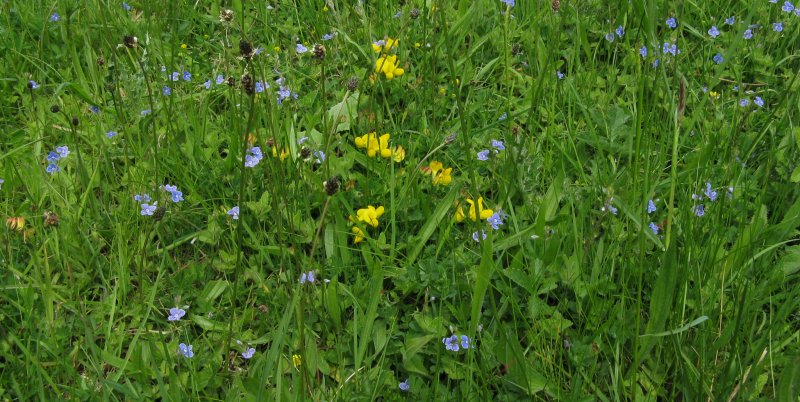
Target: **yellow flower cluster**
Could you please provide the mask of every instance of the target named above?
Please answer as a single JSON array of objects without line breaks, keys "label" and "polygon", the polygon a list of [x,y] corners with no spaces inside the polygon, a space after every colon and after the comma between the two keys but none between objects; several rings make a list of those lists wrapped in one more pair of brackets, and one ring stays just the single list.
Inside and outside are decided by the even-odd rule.
[{"label": "yellow flower cluster", "polygon": [[[385,210],[383,206],[379,206],[376,208],[370,204],[365,208],[359,209],[355,218],[351,216],[349,218],[352,223],[357,221],[373,227],[377,227],[379,223],[378,219],[382,216]],[[355,237],[354,242],[357,244],[365,239],[365,233],[357,226],[353,226],[352,231]]]},{"label": "yellow flower cluster", "polygon": [[433,185],[440,185],[445,186],[449,185],[452,181],[451,175],[453,168],[444,168],[442,163],[437,161],[432,161],[427,169],[425,169],[426,173],[431,175],[432,179]]},{"label": "yellow flower cluster", "polygon": [[[385,77],[390,80],[396,77],[402,76],[405,70],[401,67],[396,55],[387,54],[398,46],[399,39],[387,38],[385,40],[381,40],[372,44],[372,48],[375,53],[379,53],[380,57],[375,61],[375,74],[384,74]],[[375,77],[369,77],[374,81]]]},{"label": "yellow flower cluster", "polygon": [[[477,202],[478,206],[476,211],[475,202],[471,199],[465,199],[470,206],[469,211],[469,218],[474,221],[487,219],[493,215],[494,211],[483,206],[483,198],[479,197]],[[463,210],[461,206],[457,206],[456,215],[455,219],[459,223],[463,221],[466,217]]]},{"label": "yellow flower cluster", "polygon": [[389,144],[391,134],[385,133],[379,137],[375,132],[372,132],[355,138],[355,144],[357,148],[366,149],[368,157],[374,157],[379,156],[385,158],[392,158],[392,156],[397,163],[403,160],[405,156],[405,151],[403,147],[399,146],[391,148]]}]

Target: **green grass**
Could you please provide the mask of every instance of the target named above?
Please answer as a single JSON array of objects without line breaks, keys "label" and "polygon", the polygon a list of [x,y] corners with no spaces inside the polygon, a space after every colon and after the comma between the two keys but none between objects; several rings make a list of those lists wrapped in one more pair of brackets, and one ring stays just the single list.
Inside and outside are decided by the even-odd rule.
[{"label": "green grass", "polygon": [[[2,79],[0,83],[0,213],[4,221],[0,260],[0,395],[6,400],[424,400],[669,401],[800,400],[800,265],[799,118],[800,17],[768,2],[678,2],[674,8],[656,1],[562,1],[557,13],[549,2],[519,0],[512,9],[497,1],[335,2],[240,2],[130,1],[131,11],[116,1],[5,1],[0,17]],[[387,37],[400,39],[394,53],[405,73],[393,79],[372,76],[377,58],[371,43]],[[355,139],[371,132],[390,134],[390,146],[405,149],[404,160],[368,156]],[[485,221],[456,220],[480,196],[485,207],[507,215],[497,231]],[[434,160],[453,170],[450,184],[435,186],[428,168]],[[156,216],[143,216],[134,195],[148,193],[157,204]],[[355,217],[366,206],[385,207],[376,227]],[[468,336],[472,347],[453,352],[441,340],[454,334]],[[49,174],[47,155],[63,144],[71,150]],[[251,145],[263,150],[263,158],[253,169],[244,165]],[[241,40],[261,49],[252,59],[240,57]],[[245,77],[270,86],[258,95],[248,90]],[[172,203],[166,184],[177,186],[185,200]],[[622,24],[626,32],[611,43],[603,38]],[[282,84],[298,95],[276,102]],[[186,309],[180,321],[167,320],[173,307]],[[680,54],[663,54],[663,43],[676,43]],[[194,357],[183,356],[179,343],[192,344]],[[301,275],[311,270],[317,281],[300,284]],[[126,34],[138,37],[135,48],[122,43]],[[713,40],[706,32],[714,24],[722,34]],[[234,13],[229,23],[219,17],[225,7]],[[317,42],[325,46],[324,58],[313,55]],[[503,140],[506,149],[494,151],[491,140]],[[663,22],[673,15],[679,24],[672,30]],[[298,55],[295,44],[303,42],[310,51]],[[226,212],[239,205],[238,221]],[[190,71],[190,81],[170,77]],[[366,234],[357,244],[354,227]],[[710,201],[706,182],[718,196]],[[486,162],[476,155],[490,149]]]}]

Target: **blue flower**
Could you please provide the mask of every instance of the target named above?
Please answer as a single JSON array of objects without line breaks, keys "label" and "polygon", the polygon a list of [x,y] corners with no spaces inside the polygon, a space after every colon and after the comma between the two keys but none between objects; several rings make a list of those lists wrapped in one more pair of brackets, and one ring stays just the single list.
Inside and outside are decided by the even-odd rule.
[{"label": "blue flower", "polygon": [[251,168],[256,166],[260,162],[263,157],[260,147],[251,147],[247,152],[245,159],[245,166]]},{"label": "blue flower", "polygon": [[724,60],[723,56],[719,53],[718,53],[711,59],[717,64],[721,64]]},{"label": "blue flower", "polygon": [[175,203],[182,201],[183,201],[183,196],[182,192],[178,190],[177,186],[168,184],[164,186],[164,189],[170,193],[172,201]]},{"label": "blue flower", "polygon": [[605,35],[605,39],[610,43],[614,41],[615,39],[615,34],[612,32]]},{"label": "blue flower", "polygon": [[106,133],[106,137],[110,139],[111,138],[112,138],[119,134],[115,131],[109,131]]},{"label": "blue flower", "polygon": [[500,212],[496,212],[490,216],[487,220],[487,221],[494,230],[498,230],[500,226],[504,224],[502,214],[501,216]]},{"label": "blue flower", "polygon": [[296,51],[298,54],[302,54],[307,52],[308,50],[308,48],[303,45],[304,44],[298,43],[296,46]]},{"label": "blue flower", "polygon": [[469,337],[465,335],[461,335],[461,347],[465,349],[469,349],[470,347],[470,341]]},{"label": "blue flower", "polygon": [[163,86],[162,91],[163,96],[170,96],[172,92],[171,93],[171,88],[167,86]]},{"label": "blue flower", "polygon": [[665,54],[671,54],[675,57],[679,52],[675,43],[671,44],[666,42],[663,45],[662,49],[662,53]]},{"label": "blue flower", "polygon": [[190,72],[188,71],[184,71],[182,75],[183,80],[186,81],[190,81],[192,76]]},{"label": "blue flower", "polygon": [[725,19],[725,24],[729,25],[733,25],[735,22],[735,18],[736,17],[732,16]]},{"label": "blue flower", "polygon": [[218,86],[219,85],[225,82],[225,78],[220,74],[218,74],[215,79],[215,82]]},{"label": "blue flower", "polygon": [[243,352],[242,353],[242,357],[245,359],[250,359],[253,357],[256,350],[252,347],[247,350]]},{"label": "blue flower", "polygon": [[654,69],[658,67],[659,63],[659,59],[655,59],[652,64],[652,65]]},{"label": "blue flower", "polygon": [[649,226],[650,228],[655,235],[658,235],[660,229],[655,223],[651,222],[650,221]]},{"label": "blue flower", "polygon": [[778,32],[782,32],[783,30],[782,22],[775,22],[777,23],[773,23],[773,31]]},{"label": "blue flower", "polygon": [[717,27],[714,25],[708,30],[708,34],[713,38],[716,38],[720,33]]},{"label": "blue flower", "polygon": [[783,4],[782,9],[783,11],[789,13],[790,13],[795,9],[794,5],[791,2],[787,1]]},{"label": "blue flower", "polygon": [[315,163],[319,164],[323,163],[326,159],[326,157],[325,153],[321,150],[318,150],[313,152],[313,156],[317,159],[315,159]]},{"label": "blue flower", "polygon": [[499,115],[498,121],[502,121],[506,119],[507,117],[507,113],[503,113],[500,117]]},{"label": "blue flower", "polygon": [[456,352],[460,350],[459,340],[458,336],[454,335],[450,336],[452,337],[447,338],[443,338],[442,341],[445,345],[446,346],[446,350],[450,350]]},{"label": "blue flower", "polygon": [[145,216],[152,216],[157,208],[157,202],[156,202],[151,205],[146,203],[141,203],[141,208],[140,215]]},{"label": "blue flower", "polygon": [[315,281],[315,276],[313,271],[309,271],[306,273],[302,273],[300,281],[301,284],[305,284],[306,282],[310,283],[314,283]]},{"label": "blue flower", "polygon": [[284,86],[279,84],[279,89],[277,92],[277,101],[278,105],[282,104],[282,102],[288,98],[293,97],[297,100],[297,94],[292,92],[289,87]]},{"label": "blue flower", "polygon": [[60,171],[60,167],[54,163],[51,163],[47,166],[46,171],[48,173],[55,173]]},{"label": "blue flower", "polygon": [[488,160],[489,156],[489,150],[483,150],[477,153],[477,159],[480,161],[484,161]]},{"label": "blue flower", "polygon": [[514,7],[515,5],[515,0],[499,0],[503,3],[510,7]]},{"label": "blue flower", "polygon": [[676,18],[670,17],[665,22],[668,27],[673,29],[676,28],[677,24]]},{"label": "blue flower", "polygon": [[144,109],[146,110],[142,110],[140,114],[142,117],[146,116],[152,113],[153,112],[149,109]]},{"label": "blue flower", "polygon": [[141,203],[142,202],[150,202],[151,198],[149,195],[149,194],[144,193],[140,195],[138,194],[134,195],[134,200]]},{"label": "blue flower", "polygon": [[206,80],[208,81],[205,81],[203,85],[207,90],[210,89],[211,85],[211,80]]},{"label": "blue flower", "polygon": [[60,20],[60,15],[56,12],[55,12],[50,16],[49,21],[52,22],[56,22]]},{"label": "blue flower", "polygon": [[399,383],[399,389],[402,391],[406,392],[410,389],[409,380],[410,379],[406,379],[405,381]]},{"label": "blue flower", "polygon": [[101,112],[99,111],[101,111],[99,107],[95,105],[90,105],[89,108],[90,111],[96,114]]},{"label": "blue flower", "polygon": [[702,217],[704,214],[705,213],[704,206],[703,204],[700,204],[693,207],[693,211],[694,215],[698,217]]},{"label": "blue flower", "polygon": [[643,58],[647,57],[648,53],[648,50],[646,46],[642,46],[639,50],[639,53],[641,56]]},{"label": "blue flower", "polygon": [[712,202],[716,200],[718,195],[717,191],[713,190],[710,182],[706,182],[706,188],[704,192],[704,193],[708,199]]},{"label": "blue flower", "polygon": [[502,140],[496,140],[492,139],[491,141],[492,147],[501,151],[506,149]]},{"label": "blue flower", "polygon": [[66,158],[69,154],[70,152],[67,146],[58,146],[60,147],[56,147],[55,151],[58,153],[61,158]]},{"label": "blue flower", "polygon": [[234,206],[229,210],[227,211],[227,215],[232,216],[230,217],[234,220],[238,220],[239,218],[240,209],[239,206]]},{"label": "blue flower", "polygon": [[647,209],[647,213],[650,214],[651,214],[657,210],[656,206],[653,200],[652,199],[648,201]]},{"label": "blue flower", "polygon": [[168,322],[169,321],[177,321],[181,319],[186,313],[185,310],[175,307],[169,310]]},{"label": "blue flower", "polygon": [[739,101],[739,105],[742,107],[746,107],[749,106],[749,100],[747,99],[742,99]]},{"label": "blue flower", "polygon": [[124,2],[123,1],[122,6],[126,11],[130,11],[131,10],[131,6]]},{"label": "blue flower", "polygon": [[28,83],[29,88],[32,89],[38,89],[40,87],[35,81],[31,80],[29,80]]},{"label": "blue flower", "polygon": [[764,106],[764,103],[763,99],[759,96],[755,96],[754,101],[754,102],[757,106],[762,107]]},{"label": "blue flower", "polygon": [[481,242],[479,241],[484,240],[488,237],[487,236],[486,232],[482,229],[479,231],[474,231],[472,235],[472,239],[476,242]]},{"label": "blue flower", "polygon": [[187,358],[192,358],[194,355],[193,350],[193,346],[191,345],[187,345],[184,343],[180,343],[179,346],[180,352]]},{"label": "blue flower", "polygon": [[4,183],[4,179],[0,178],[0,188],[2,188],[2,184]]},{"label": "blue flower", "polygon": [[172,81],[179,81],[179,73],[177,72],[173,72],[171,76]]},{"label": "blue flower", "polygon": [[601,209],[602,212],[606,212],[606,211],[610,212],[614,215],[616,216],[618,213],[618,209],[612,205],[611,205],[610,201],[606,203]]},{"label": "blue flower", "polygon": [[56,152],[53,151],[49,152],[47,158],[46,156],[46,160],[50,162],[54,162],[60,159],[62,157]]},{"label": "blue flower", "polygon": [[259,81],[255,83],[255,93],[261,93],[263,92],[265,88],[264,83],[263,83]]},{"label": "blue flower", "polygon": [[750,29],[746,29],[748,30],[744,31],[743,38],[747,40],[751,39],[753,35],[752,30]]},{"label": "blue flower", "polygon": [[333,38],[333,35],[329,33],[322,35],[322,40],[325,41],[329,40]]},{"label": "blue flower", "polygon": [[621,38],[623,37],[625,32],[623,26],[622,27],[621,25],[616,28],[615,32],[618,37]]},{"label": "blue flower", "polygon": [[562,79],[566,76],[559,70],[557,70],[556,73],[557,79],[561,80]]}]

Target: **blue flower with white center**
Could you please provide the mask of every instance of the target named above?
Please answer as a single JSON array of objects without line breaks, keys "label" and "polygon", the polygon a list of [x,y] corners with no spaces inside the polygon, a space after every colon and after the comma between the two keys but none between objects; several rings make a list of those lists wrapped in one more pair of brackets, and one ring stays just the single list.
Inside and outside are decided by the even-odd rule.
[{"label": "blue flower with white center", "polygon": [[749,106],[750,101],[747,99],[741,99],[739,102],[739,106],[741,107],[745,107]]},{"label": "blue flower with white center", "polygon": [[138,194],[134,195],[134,200],[141,203],[142,202],[149,202],[151,201],[151,197],[148,194],[144,193],[140,195]]},{"label": "blue flower with white center", "polygon": [[326,157],[325,153],[321,150],[318,150],[313,152],[313,156],[315,157],[315,163],[319,164],[323,163],[326,159]]},{"label": "blue flower with white center", "polygon": [[306,273],[302,273],[300,280],[300,284],[310,283],[314,283],[315,281],[315,275],[313,271],[309,271]]},{"label": "blue flower with white center", "polygon": [[140,113],[141,116],[144,117],[152,113],[152,110],[148,109],[144,109],[146,110],[142,110]]},{"label": "blue flower with white center", "polygon": [[790,13],[795,9],[794,5],[791,2],[787,1],[783,4],[782,9],[783,11],[789,13]]},{"label": "blue flower with white center", "polygon": [[605,39],[610,43],[614,42],[615,38],[615,34],[612,32],[605,35]]},{"label": "blue flower with white center", "polygon": [[60,15],[56,12],[55,12],[50,16],[49,21],[52,22],[58,22],[60,19]]},{"label": "blue flower with white center", "polygon": [[557,69],[556,74],[558,80],[562,80],[565,76],[559,69],[558,71]]},{"label": "blue flower with white center", "polygon": [[621,25],[616,28],[615,32],[618,37],[621,38],[623,37],[625,32],[623,26],[622,27]]},{"label": "blue flower with white center", "polygon": [[469,337],[465,335],[461,335],[461,344],[460,346],[465,349],[469,349],[470,347],[470,341]]},{"label": "blue flower with white center", "polygon": [[665,42],[663,45],[662,49],[662,53],[665,54],[671,54],[675,57],[679,52],[675,43],[670,44],[670,43]]},{"label": "blue flower with white center", "polygon": [[67,146],[58,146],[60,147],[56,147],[55,151],[58,153],[61,158],[66,158],[69,154],[70,152]]},{"label": "blue flower with white center", "polygon": [[479,241],[484,240],[488,237],[487,236],[486,232],[482,229],[479,231],[475,231],[472,235],[472,239],[476,242],[481,242]]},{"label": "blue flower with white center", "polygon": [[255,83],[255,93],[261,93],[263,92],[265,88],[264,83],[259,81]]},{"label": "blue flower with white center", "polygon": [[650,214],[651,214],[657,210],[656,206],[653,200],[652,199],[648,201],[647,209],[647,213]]},{"label": "blue flower with white center", "polygon": [[179,321],[186,313],[186,311],[180,308],[174,307],[169,310],[168,322],[169,321]]},{"label": "blue flower with white center", "polygon": [[204,82],[203,85],[207,90],[210,89],[211,85],[211,80],[208,80]]},{"label": "blue flower with white center", "polygon": [[649,223],[649,227],[654,234],[657,235],[658,235],[660,229],[655,223],[651,222]]},{"label": "blue flower with white center", "polygon": [[406,392],[410,389],[409,380],[410,379],[406,379],[405,381],[399,383],[399,389],[402,391]]},{"label": "blue flower with white center", "polygon": [[191,345],[187,345],[184,343],[180,343],[179,345],[179,349],[182,354],[187,358],[192,358],[194,355],[193,350],[193,346]]},{"label": "blue flower with white center", "polygon": [[172,93],[171,88],[167,86],[163,86],[162,91],[162,95],[165,96],[170,96]]},{"label": "blue flower with white center", "polygon": [[487,220],[487,221],[494,230],[498,230],[500,226],[504,224],[503,219],[503,218],[499,212],[496,212],[490,216]]},{"label": "blue flower with white center", "polygon": [[712,59],[716,64],[721,64],[724,60],[723,56],[719,53],[715,54]]},{"label": "blue flower with white center", "polygon": [[775,22],[777,23],[773,23],[773,31],[778,32],[782,32],[783,30],[782,22]]},{"label": "blue flower with white center", "polygon": [[752,29],[748,29],[744,31],[743,38],[747,40],[751,39],[753,36]]},{"label": "blue flower with white center", "polygon": [[647,57],[648,53],[648,50],[646,46],[642,46],[639,50],[639,53],[642,58],[643,58]]},{"label": "blue flower with white center", "polygon": [[618,213],[618,209],[612,205],[611,205],[610,201],[606,203],[601,209],[602,212],[610,212],[614,215],[616,216]]},{"label": "blue flower with white center", "polygon": [[732,16],[725,19],[725,24],[728,25],[733,25],[735,22],[735,18],[736,17]]},{"label": "blue flower with white center", "polygon": [[247,351],[242,352],[242,357],[247,360],[251,359],[256,351],[254,347],[253,349],[252,347],[246,350]]},{"label": "blue flower with white center", "polygon": [[702,204],[700,204],[693,207],[693,211],[694,215],[698,217],[702,217],[704,215],[705,211],[704,205]]},{"label": "blue flower with white center", "polygon": [[218,74],[215,79],[215,82],[218,86],[219,85],[225,82],[225,78],[220,74]]},{"label": "blue flower with white center", "polygon": [[445,345],[447,350],[458,352],[460,349],[459,339],[457,335],[453,335],[448,338],[443,338],[442,341]]},{"label": "blue flower with white center", "polygon": [[300,43],[299,42],[296,46],[296,51],[298,54],[302,54],[307,52],[308,50],[308,48],[302,44]]},{"label": "blue flower with white center", "polygon": [[109,131],[106,133],[106,137],[110,139],[118,135],[119,134],[115,131]]},{"label": "blue flower with white center", "polygon": [[757,106],[762,107],[764,106],[764,100],[759,96],[757,96],[754,98],[754,102]]},{"label": "blue flower with white center", "polygon": [[708,199],[712,202],[716,200],[718,195],[717,191],[713,190],[712,186],[710,182],[706,182],[706,188],[704,192],[704,193]]},{"label": "blue flower with white center", "polygon": [[256,166],[260,162],[263,157],[260,147],[252,147],[247,151],[247,155],[245,157],[245,167],[251,168]]},{"label": "blue flower with white center", "polygon": [[505,150],[505,148],[504,144],[502,140],[496,140],[492,139],[491,142],[492,147],[499,151]]},{"label": "blue flower with white center", "polygon": [[177,186],[168,184],[164,186],[164,189],[171,194],[171,198],[173,202],[177,203],[178,202],[183,201],[183,196],[182,192],[178,190]]},{"label": "blue flower with white center", "polygon": [[180,74],[177,72],[173,72],[171,76],[172,81],[175,81],[173,82],[179,81]]},{"label": "blue flower with white center", "polygon": [[677,26],[677,22],[675,18],[671,17],[665,21],[665,22],[668,27],[672,29],[676,28]]},{"label": "blue flower with white center", "polygon": [[35,81],[31,80],[29,80],[28,83],[28,87],[33,90],[37,89],[40,87]]},{"label": "blue flower with white center", "polygon": [[232,216],[230,217],[234,220],[238,220],[240,211],[239,206],[234,206],[229,210],[227,211],[227,215]]},{"label": "blue flower with white center", "polygon": [[151,205],[146,203],[141,203],[141,208],[140,215],[145,216],[152,216],[156,210],[157,208],[157,202],[155,202]]},{"label": "blue flower with white center", "polygon": [[477,159],[480,161],[484,161],[488,160],[489,156],[489,150],[483,150],[477,153]]},{"label": "blue flower with white center", "polygon": [[333,38],[333,35],[329,33],[322,35],[322,40],[325,41],[327,41]]},{"label": "blue flower with white center", "polygon": [[131,10],[131,6],[124,2],[123,1],[122,6],[124,10],[129,11]]},{"label": "blue flower with white center", "polygon": [[716,26],[712,26],[708,31],[708,33],[712,38],[716,38],[720,33],[717,27]]},{"label": "blue flower with white center", "polygon": [[499,0],[503,3],[510,7],[514,7],[515,5],[515,0]]},{"label": "blue flower with white center", "polygon": [[190,81],[192,76],[190,72],[188,71],[184,71],[182,75],[183,80],[186,81]]},{"label": "blue flower with white center", "polygon": [[46,171],[48,173],[55,173],[60,171],[60,167],[54,163],[51,163],[47,166]]}]

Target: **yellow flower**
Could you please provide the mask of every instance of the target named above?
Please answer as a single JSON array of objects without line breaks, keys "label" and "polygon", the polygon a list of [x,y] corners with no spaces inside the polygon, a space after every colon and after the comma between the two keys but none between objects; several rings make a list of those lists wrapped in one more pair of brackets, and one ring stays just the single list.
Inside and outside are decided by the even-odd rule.
[{"label": "yellow flower", "polygon": [[414,47],[415,49],[419,49],[421,47],[421,43],[417,42],[415,42]]},{"label": "yellow flower", "polygon": [[434,185],[449,185],[452,181],[451,173],[453,169],[451,168],[444,168],[442,163],[438,161],[432,161],[429,167],[429,171],[432,177],[432,181]]},{"label": "yellow flower", "polygon": [[181,49],[187,49],[188,46],[184,43],[183,42],[180,46]]},{"label": "yellow flower", "polygon": [[392,157],[392,150],[389,145],[390,134],[386,133],[377,138],[376,132],[372,132],[355,138],[355,145],[359,148],[366,149],[368,157],[374,157],[378,155],[385,158]]},{"label": "yellow flower", "polygon": [[465,218],[465,215],[462,208],[459,206],[457,206],[455,218],[456,222],[459,223],[463,222]]},{"label": "yellow flower", "polygon": [[396,77],[402,76],[404,74],[404,70],[398,66],[397,57],[396,55],[385,55],[380,57],[376,60],[375,67],[375,73],[383,73],[387,79],[391,80]]},{"label": "yellow flower", "polygon": [[403,161],[406,155],[406,151],[403,147],[398,145],[393,149],[392,153],[394,161],[399,163]]},{"label": "yellow flower", "polygon": [[709,95],[712,99],[718,99],[720,95],[716,92],[715,91],[711,91],[710,90]]},{"label": "yellow flower", "polygon": [[440,96],[444,96],[446,93],[446,88],[442,86],[440,86],[438,90],[438,92]]},{"label": "yellow flower", "polygon": [[480,220],[484,220],[492,216],[494,212],[490,209],[484,209],[483,204],[483,198],[479,197],[477,202],[478,206],[478,212],[476,216],[476,210],[474,201],[471,199],[466,200],[468,204],[470,204],[469,214],[469,218],[474,221],[478,220],[479,215]]},{"label": "yellow flower", "polygon": [[281,51],[281,47],[280,46],[276,46],[273,48],[274,52],[279,53]]},{"label": "yellow flower", "polygon": [[25,223],[25,218],[23,217],[11,217],[7,219],[6,223],[9,229],[14,230],[21,231],[24,229]]},{"label": "yellow flower", "polygon": [[387,36],[387,39],[378,41],[372,44],[372,48],[375,53],[387,53],[393,49],[396,48],[399,43],[399,39],[393,39]]},{"label": "yellow flower", "polygon": [[302,359],[300,355],[298,354],[293,354],[292,357],[292,362],[295,368],[299,367],[302,363]]},{"label": "yellow flower", "polygon": [[353,225],[352,230],[352,231],[355,237],[354,242],[354,244],[357,244],[364,240],[365,236],[363,232],[359,227]]},{"label": "yellow flower", "polygon": [[[280,154],[280,161],[284,161],[289,155],[289,152],[284,148],[282,148]],[[272,156],[274,157],[278,157],[277,149],[274,145],[272,148]]]},{"label": "yellow flower", "polygon": [[363,222],[372,226],[373,227],[377,227],[379,223],[378,218],[384,213],[385,209],[382,205],[376,208],[370,205],[365,208],[357,210],[357,217],[358,221]]}]

